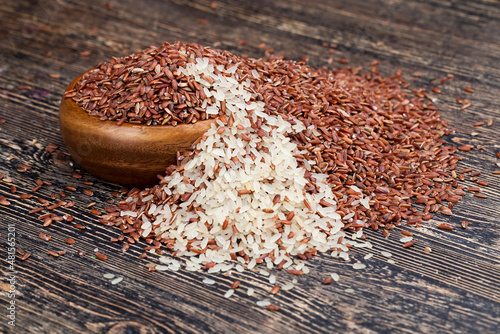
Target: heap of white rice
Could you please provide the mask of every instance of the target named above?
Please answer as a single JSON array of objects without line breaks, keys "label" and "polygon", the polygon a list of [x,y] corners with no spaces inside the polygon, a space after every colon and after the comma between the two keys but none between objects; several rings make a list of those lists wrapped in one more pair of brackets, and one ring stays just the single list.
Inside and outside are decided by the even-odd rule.
[{"label": "heap of white rice", "polygon": [[[183,162],[183,166],[163,180],[169,184],[163,189],[169,195],[192,193],[188,200],[177,205],[157,205],[153,199],[147,214],[142,216],[142,234],[145,238],[153,231],[155,235],[175,241],[173,247],[177,255],[188,257],[188,269],[196,270],[206,263],[216,262],[211,272],[228,269],[227,261],[231,261],[231,253],[238,253],[237,261],[246,262],[241,254],[247,255],[247,267],[252,268],[264,258],[268,268],[281,263],[285,269],[293,264],[293,256],[314,249],[323,252],[336,248],[340,256],[346,257],[347,248],[344,244],[343,224],[340,215],[336,213],[335,197],[326,181],[327,175],[314,173],[309,180],[305,177],[306,170],[299,166],[294,156],[301,153],[285,134],[304,130],[303,124],[298,122],[293,126],[279,116],[270,116],[263,112],[264,103],[253,100],[249,91],[250,80],[240,82],[236,65],[229,68],[215,64],[208,58],[198,58],[177,71],[193,78],[204,89],[206,96],[215,98],[215,103],[207,108],[207,113],[218,115],[225,100],[225,113],[228,119],[232,118],[233,124],[229,126],[218,120],[196,146],[195,153]],[[310,180],[315,180],[316,193],[305,191],[311,187]],[[121,216],[137,216],[133,211],[122,211]],[[259,118],[262,124],[259,129],[252,128],[251,120],[257,124]],[[212,239],[218,247],[207,247]],[[213,74],[215,65],[221,74]],[[212,84],[202,78],[213,78]]]}]

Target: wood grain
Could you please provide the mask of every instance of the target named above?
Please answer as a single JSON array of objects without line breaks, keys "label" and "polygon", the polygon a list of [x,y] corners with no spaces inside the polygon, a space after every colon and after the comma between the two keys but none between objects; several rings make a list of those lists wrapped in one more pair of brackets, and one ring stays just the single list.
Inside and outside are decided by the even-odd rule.
[{"label": "wood grain", "polygon": [[[382,0],[378,1],[344,0],[216,1],[218,7],[211,9],[211,1],[117,1],[108,9],[104,0],[91,2],[9,0],[0,2],[0,118],[7,121],[0,125],[0,173],[6,173],[0,184],[0,195],[10,199],[10,206],[0,206],[0,253],[2,278],[7,276],[7,224],[15,224],[17,247],[33,253],[27,261],[16,260],[16,328],[9,327],[3,312],[0,321],[0,332],[25,333],[325,333],[497,333],[500,320],[500,175],[494,175],[500,142],[500,45],[500,8],[495,1],[452,2]],[[125,254],[120,251],[121,245],[108,241],[121,231],[98,223],[87,205],[102,211],[112,192],[122,188],[83,172],[83,180],[70,177],[76,168],[63,145],[58,126],[59,101],[68,83],[81,72],[110,57],[126,55],[152,45],[175,40],[200,43],[255,57],[263,57],[268,47],[295,60],[305,56],[313,66],[344,66],[337,59],[348,58],[351,66],[369,69],[371,60],[381,60],[379,69],[388,76],[400,68],[412,87],[439,87],[441,94],[430,93],[442,116],[455,131],[445,138],[450,145],[475,144],[473,151],[460,153],[459,170],[470,167],[481,172],[479,179],[490,183],[481,189],[489,198],[481,199],[468,194],[454,208],[452,217],[437,215],[420,229],[404,227],[415,234],[416,246],[404,250],[399,229],[386,238],[374,230],[367,233],[374,248],[353,250],[350,263],[339,261],[323,254],[307,263],[312,273],[298,278],[277,271],[279,285],[298,279],[294,289],[270,296],[271,284],[257,271],[233,272],[232,277],[195,272],[149,272],[146,265],[156,258],[138,259],[146,243],[133,244]],[[70,214],[87,229],[80,230],[65,222],[56,222],[45,228],[30,210],[38,205],[37,196],[48,200],[62,189],[75,207],[55,209],[56,214]],[[31,199],[21,200],[17,195],[31,192],[37,178],[51,182],[53,186],[43,186]],[[277,313],[257,306],[256,300],[268,299],[281,308]],[[222,297],[236,278],[243,283],[230,300]],[[334,272],[340,275],[339,282],[324,286],[321,280]],[[108,272],[125,279],[114,286],[102,276]],[[455,98],[469,99],[472,106],[462,111]],[[0,296],[1,304],[9,302],[4,279]],[[444,221],[456,227],[453,231],[438,230],[437,226]],[[66,250],[66,255],[53,259],[47,250]],[[323,42],[339,44],[334,54],[322,46]],[[492,126],[472,127],[472,123],[492,119]],[[96,248],[109,258],[104,262],[93,257]],[[365,270],[351,269],[356,260],[368,264]],[[45,150],[50,142],[61,147],[52,154]],[[31,170],[21,174],[17,170],[22,163],[31,166]],[[48,243],[37,237],[42,231],[53,238]],[[450,73],[455,77],[442,86],[439,81]],[[211,276],[217,284],[204,285],[202,279]],[[393,265],[379,252],[392,252]],[[253,297],[245,296],[248,287],[256,289]],[[77,240],[73,246],[64,242],[66,236]],[[467,230],[459,227],[463,220],[470,222]],[[94,192],[92,198],[83,194],[84,188]],[[463,87],[474,87],[475,93],[466,93]],[[466,175],[466,187],[476,184]],[[64,190],[67,185],[77,188],[75,192]],[[11,185],[17,186],[19,192],[11,194]],[[370,252],[375,255],[369,260],[362,259]],[[432,248],[432,253],[423,252],[425,246]],[[198,19],[209,21],[199,25]]]}]

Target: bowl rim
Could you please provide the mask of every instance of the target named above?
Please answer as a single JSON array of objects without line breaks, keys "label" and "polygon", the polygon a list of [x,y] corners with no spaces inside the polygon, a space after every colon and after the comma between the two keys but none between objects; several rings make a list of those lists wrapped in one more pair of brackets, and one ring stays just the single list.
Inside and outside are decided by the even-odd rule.
[{"label": "bowl rim", "polygon": [[111,126],[113,129],[118,126],[118,127],[132,131],[136,130],[143,131],[147,128],[150,131],[165,131],[165,129],[171,129],[175,128],[180,129],[184,127],[192,127],[199,123],[206,123],[204,122],[214,123],[219,118],[214,118],[203,120],[198,120],[193,123],[180,123],[174,126],[172,125],[153,125],[129,123],[127,122],[118,125],[116,121],[112,120],[102,120],[96,116],[90,116],[86,110],[70,97],[65,96],[66,92],[75,88],[76,84],[78,83],[85,73],[89,72],[95,69],[95,67],[93,67],[81,73],[72,80],[66,88],[63,94],[60,106],[59,115],[61,115],[61,110],[64,109],[65,113],[71,114],[71,117],[77,117],[80,121],[92,122],[99,125],[101,127],[105,127]]}]

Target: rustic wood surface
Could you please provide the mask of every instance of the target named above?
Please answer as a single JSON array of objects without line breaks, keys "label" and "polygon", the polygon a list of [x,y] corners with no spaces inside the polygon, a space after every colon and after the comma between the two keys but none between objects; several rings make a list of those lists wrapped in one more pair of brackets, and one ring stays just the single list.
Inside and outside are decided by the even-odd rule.
[{"label": "rustic wood surface", "polygon": [[[500,7],[497,1],[307,0],[245,1],[217,0],[215,10],[210,0],[131,1],[4,0],[0,2],[0,120],[0,172],[6,175],[0,183],[0,194],[10,200],[10,206],[0,205],[0,253],[2,278],[10,277],[7,246],[8,225],[15,226],[17,248],[33,253],[25,262],[16,256],[15,328],[8,325],[7,311],[9,284],[4,278],[1,283],[0,333],[445,333],[498,333],[500,320],[500,176],[495,153],[500,151]],[[202,279],[211,275],[201,272],[148,272],[146,264],[153,259],[138,260],[145,243],[134,244],[125,254],[109,239],[120,234],[115,228],[101,225],[87,207],[93,201],[99,211],[120,187],[84,173],[83,179],[71,178],[74,168],[62,144],[58,126],[58,105],[65,87],[78,74],[101,61],[174,40],[218,46],[240,55],[262,57],[269,47],[293,60],[305,56],[313,66],[344,66],[337,59],[348,58],[351,66],[369,68],[370,61],[381,60],[380,71],[389,76],[399,68],[412,87],[439,88],[443,93],[433,95],[443,117],[456,132],[446,138],[451,145],[476,144],[471,152],[462,152],[459,169],[471,167],[481,172],[480,179],[490,183],[482,190],[489,198],[481,199],[468,195],[455,206],[453,217],[439,215],[419,229],[413,229],[417,246],[404,250],[397,230],[387,239],[378,232],[367,233],[375,249],[354,250],[350,264],[322,255],[308,263],[312,274],[299,277],[295,288],[271,297],[268,279],[251,270],[228,277],[215,275],[216,285],[203,285]],[[50,193],[62,191],[67,186],[77,187],[75,192],[66,191],[66,200],[75,200],[75,207],[55,210],[59,214],[71,214],[86,230],[80,230],[65,222],[55,222],[47,228],[29,210],[37,206],[36,196],[50,200]],[[31,193],[37,178],[53,183],[43,186],[32,199],[20,200],[20,193]],[[282,309],[277,313],[255,305],[260,299],[269,299]],[[229,300],[222,297],[235,279],[242,280],[242,286]],[[338,283],[323,285],[321,280],[333,271],[341,275]],[[114,286],[102,276],[110,272],[124,280]],[[470,99],[471,106],[463,111],[455,101],[457,97]],[[441,221],[457,226],[452,232],[435,228]],[[365,270],[353,270],[351,264],[358,259],[367,264]],[[277,272],[280,285],[293,279],[287,273]],[[109,257],[105,262],[92,257],[95,248]],[[334,55],[321,44],[325,42],[339,44]],[[54,259],[47,250],[66,250],[66,255]],[[388,263],[379,251],[392,252],[395,263]],[[45,150],[49,143],[61,146],[52,154]],[[439,80],[450,73],[455,77],[442,86]],[[53,237],[48,243],[38,237],[41,231]],[[248,286],[256,289],[254,297],[245,296]],[[23,163],[32,167],[28,172],[17,172]],[[77,240],[71,247],[64,242],[67,236]],[[458,227],[463,220],[470,222],[467,230]],[[83,189],[92,190],[95,196],[83,195]],[[372,259],[362,260],[369,251],[375,254]],[[466,93],[463,87],[474,87],[475,93]],[[433,248],[430,254],[423,252],[425,245]],[[485,121],[485,126],[473,127],[477,121]],[[11,194],[11,185],[17,186],[17,194]],[[473,185],[468,175],[464,185]],[[76,255],[79,250],[86,251],[86,256]]]}]

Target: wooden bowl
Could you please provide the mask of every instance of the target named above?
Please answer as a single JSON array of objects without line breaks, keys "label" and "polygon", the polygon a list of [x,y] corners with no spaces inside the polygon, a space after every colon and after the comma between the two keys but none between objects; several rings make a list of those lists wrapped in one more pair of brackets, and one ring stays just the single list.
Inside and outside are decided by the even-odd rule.
[{"label": "wooden bowl", "polygon": [[[123,185],[144,187],[155,185],[158,181],[157,174],[164,174],[167,166],[176,163],[177,152],[184,152],[190,149],[195,141],[209,129],[214,120],[199,121],[193,124],[182,124],[177,126],[161,125],[152,126],[129,124],[117,125],[115,121],[102,121],[97,117],[92,117],[75,102],[70,98],[63,97],[60,104],[59,121],[63,141],[72,157],[80,166],[89,172],[103,179]],[[68,85],[67,90],[73,89],[83,74],[83,72]]]}]

